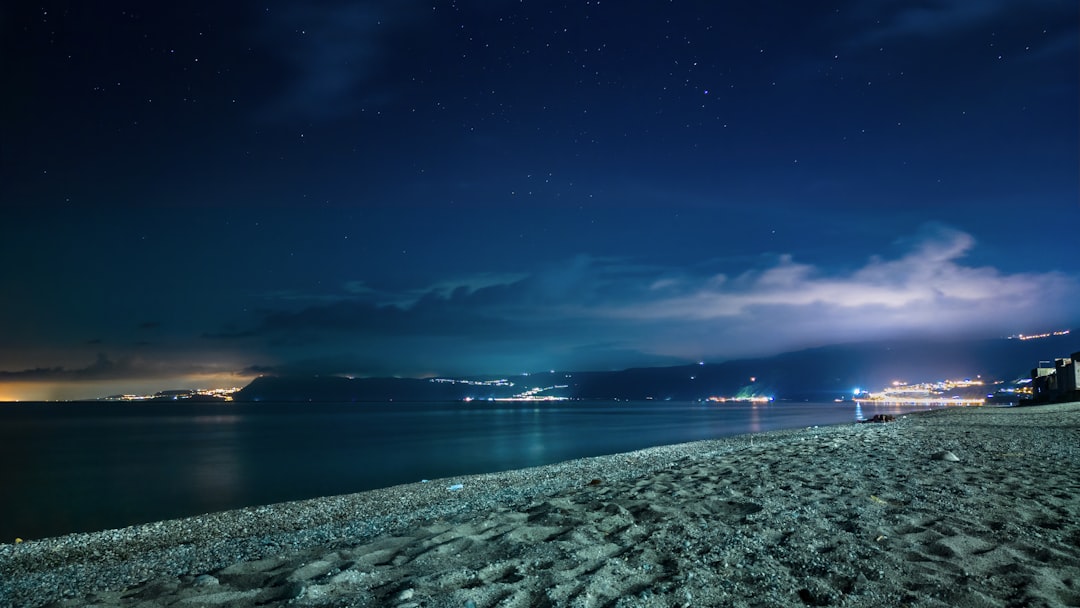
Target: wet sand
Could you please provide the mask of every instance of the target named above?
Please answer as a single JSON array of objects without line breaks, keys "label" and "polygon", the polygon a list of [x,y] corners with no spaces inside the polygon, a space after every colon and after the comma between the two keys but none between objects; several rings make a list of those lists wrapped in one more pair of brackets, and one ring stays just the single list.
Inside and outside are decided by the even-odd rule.
[{"label": "wet sand", "polygon": [[399,606],[403,607],[684,606],[1080,606],[1080,403],[1020,408],[957,408],[904,416],[892,423],[831,426],[677,445],[503,473],[431,481],[358,494],[239,510],[116,530],[0,546],[0,606]]}]

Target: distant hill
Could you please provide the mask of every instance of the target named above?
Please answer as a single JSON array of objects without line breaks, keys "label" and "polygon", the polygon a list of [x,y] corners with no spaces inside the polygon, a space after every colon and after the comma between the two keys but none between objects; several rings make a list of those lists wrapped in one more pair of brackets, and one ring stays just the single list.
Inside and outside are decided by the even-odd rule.
[{"label": "distant hill", "polygon": [[238,401],[444,401],[511,397],[530,389],[545,389],[538,394],[581,399],[678,400],[699,400],[710,396],[767,395],[780,399],[822,401],[852,394],[853,389],[877,390],[896,380],[914,383],[981,376],[988,382],[1026,377],[1038,361],[1064,357],[1080,350],[1080,337],[1073,334],[1034,340],[1001,339],[983,340],[893,340],[820,347],[762,358],[673,367],[637,368],[618,371],[557,371],[507,377],[512,386],[480,383],[495,378],[465,378],[455,382],[405,378],[347,378],[332,376],[286,377],[260,377],[233,396]]},{"label": "distant hill", "polygon": [[474,395],[465,385],[433,382],[425,379],[397,378],[361,378],[353,379],[335,376],[280,377],[274,376],[264,376],[256,379],[232,396],[237,401],[325,401],[343,402],[356,401],[446,401],[461,400],[471,396],[475,398],[500,397],[509,397],[514,394],[512,390],[498,391],[485,391],[479,395]]}]

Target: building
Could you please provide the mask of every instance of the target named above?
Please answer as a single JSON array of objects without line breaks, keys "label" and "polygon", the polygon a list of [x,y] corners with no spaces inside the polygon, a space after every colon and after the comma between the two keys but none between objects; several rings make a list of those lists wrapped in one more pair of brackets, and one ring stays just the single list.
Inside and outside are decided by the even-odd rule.
[{"label": "building", "polygon": [[1080,352],[1075,352],[1068,358],[1057,358],[1052,367],[1049,362],[1040,362],[1038,366],[1031,371],[1032,401],[1037,403],[1060,402],[1076,400],[1080,401]]}]

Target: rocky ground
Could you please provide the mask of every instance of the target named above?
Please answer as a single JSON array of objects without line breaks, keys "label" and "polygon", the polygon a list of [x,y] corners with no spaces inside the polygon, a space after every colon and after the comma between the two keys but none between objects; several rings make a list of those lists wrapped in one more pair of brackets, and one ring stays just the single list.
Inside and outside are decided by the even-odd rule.
[{"label": "rocky ground", "polygon": [[97,533],[0,546],[0,606],[399,606],[403,607],[684,606],[1080,606],[1080,403],[1024,408],[957,408],[906,416],[892,422],[806,429],[665,447],[503,473],[419,483],[360,494],[254,508]]}]

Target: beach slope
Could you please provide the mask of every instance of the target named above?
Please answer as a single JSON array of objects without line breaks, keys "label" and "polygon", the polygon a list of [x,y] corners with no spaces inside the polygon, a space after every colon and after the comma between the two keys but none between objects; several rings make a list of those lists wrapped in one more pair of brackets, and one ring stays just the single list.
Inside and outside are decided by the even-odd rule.
[{"label": "beach slope", "polygon": [[117,530],[0,546],[0,606],[399,606],[403,607],[676,606],[1080,606],[1080,403],[1020,408],[954,408],[905,416],[893,422],[812,428],[672,446],[510,472],[432,481],[365,493],[232,511]]}]

